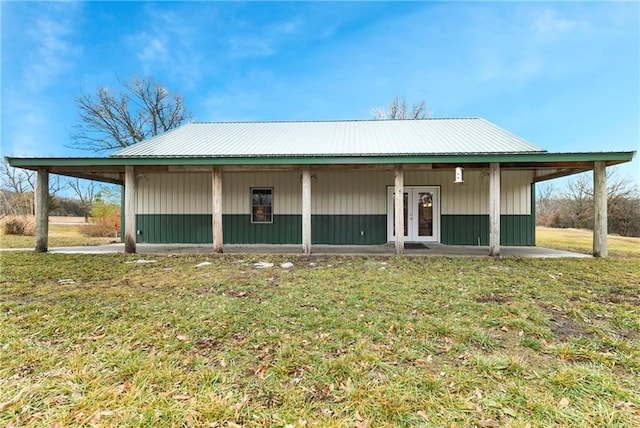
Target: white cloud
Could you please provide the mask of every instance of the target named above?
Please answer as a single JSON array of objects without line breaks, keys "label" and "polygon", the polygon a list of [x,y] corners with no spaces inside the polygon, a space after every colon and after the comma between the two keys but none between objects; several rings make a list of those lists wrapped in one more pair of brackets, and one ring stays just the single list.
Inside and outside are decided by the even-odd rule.
[{"label": "white cloud", "polygon": [[147,5],[144,9],[147,17],[142,21],[146,24],[136,28],[137,32],[124,36],[123,40],[132,53],[139,61],[139,65],[132,65],[133,70],[142,68],[142,73],[157,76],[167,75],[173,78],[179,78],[187,89],[198,85],[202,75],[210,68],[210,63],[200,50],[198,32],[203,30],[198,23],[199,16],[194,18],[171,11]]},{"label": "white cloud", "polygon": [[163,63],[169,61],[169,55],[167,49],[165,40],[161,40],[157,37],[150,36],[145,33],[138,36],[141,50],[137,56],[140,61],[146,64],[157,62]]},{"label": "white cloud", "polygon": [[34,92],[38,92],[55,84],[57,79],[63,78],[74,66],[75,59],[81,55],[83,48],[75,41],[74,26],[78,7],[71,4],[65,3],[44,9],[35,20],[35,27],[29,34],[36,47],[24,68],[23,77],[27,87]]},{"label": "white cloud", "polygon": [[233,58],[260,57],[271,56],[276,55],[280,50],[284,44],[291,40],[296,40],[296,37],[300,34],[303,23],[301,19],[296,16],[290,19],[275,22],[262,26],[246,22],[240,23],[227,39],[229,55]]},{"label": "white cloud", "polygon": [[559,17],[557,11],[550,9],[545,9],[535,16],[532,25],[534,29],[541,33],[560,33],[569,31],[581,25],[578,21],[568,19]]}]

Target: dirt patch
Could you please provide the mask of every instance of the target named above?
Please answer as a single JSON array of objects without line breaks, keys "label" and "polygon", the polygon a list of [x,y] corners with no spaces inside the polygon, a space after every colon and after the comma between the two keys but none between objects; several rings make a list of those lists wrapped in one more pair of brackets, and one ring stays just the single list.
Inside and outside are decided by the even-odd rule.
[{"label": "dirt patch", "polygon": [[492,294],[488,295],[486,295],[474,298],[474,301],[478,303],[490,303],[503,304],[507,304],[511,303],[511,299],[507,298],[508,297]]},{"label": "dirt patch", "polygon": [[618,304],[624,303],[634,305],[640,305],[640,292],[638,292],[638,289],[627,289],[620,287],[612,287],[606,297],[609,303]]},{"label": "dirt patch", "polygon": [[195,343],[193,348],[195,352],[201,355],[205,356],[213,352],[219,351],[225,347],[224,342],[214,338],[203,338]]},{"label": "dirt patch", "polygon": [[566,316],[554,314],[549,320],[551,324],[551,330],[555,337],[563,341],[572,338],[591,338],[592,334],[588,332],[585,328],[577,324],[570,318]]}]

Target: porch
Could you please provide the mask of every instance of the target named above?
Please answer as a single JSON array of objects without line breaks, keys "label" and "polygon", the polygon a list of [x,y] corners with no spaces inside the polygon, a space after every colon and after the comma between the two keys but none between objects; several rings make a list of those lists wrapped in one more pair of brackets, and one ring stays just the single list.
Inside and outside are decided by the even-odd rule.
[{"label": "porch", "polygon": [[[404,255],[418,257],[488,257],[489,251],[489,246],[471,246],[447,245],[436,243],[427,243],[418,245],[410,244],[405,245]],[[313,246],[312,256],[350,255],[369,256],[392,256],[396,254],[395,243],[390,243],[379,245],[323,245],[317,244]],[[589,258],[593,256],[580,253],[530,246],[502,246],[501,255],[505,257],[540,258]],[[146,255],[161,254],[213,254],[211,245],[201,244],[152,244],[138,243],[137,248],[137,253]],[[224,249],[225,254],[280,254],[301,256],[301,245],[277,245],[259,244],[253,245],[225,244]],[[94,254],[125,253],[125,243],[98,246],[69,247],[50,248],[48,252],[62,254]]]}]

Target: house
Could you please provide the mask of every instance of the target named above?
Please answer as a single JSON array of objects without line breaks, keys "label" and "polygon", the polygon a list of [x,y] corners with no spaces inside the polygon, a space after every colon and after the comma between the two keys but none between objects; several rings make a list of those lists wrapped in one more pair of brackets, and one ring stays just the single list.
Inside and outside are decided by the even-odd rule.
[{"label": "house", "polygon": [[[550,153],[481,118],[449,119],[276,122],[190,123],[102,158],[7,158],[12,166],[37,170],[39,188],[46,190],[49,172],[124,185],[125,252],[135,252],[137,242],[176,243],[212,243],[215,252],[222,252],[224,244],[300,244],[303,252],[310,253],[314,244],[372,244],[395,243],[397,254],[402,254],[405,242],[435,242],[452,245],[489,245],[490,255],[499,255],[501,245],[535,245],[535,183],[594,169],[596,222],[594,232],[594,255],[606,256],[606,167],[630,161],[636,152]],[[46,194],[38,191],[37,250],[46,252]]]}]

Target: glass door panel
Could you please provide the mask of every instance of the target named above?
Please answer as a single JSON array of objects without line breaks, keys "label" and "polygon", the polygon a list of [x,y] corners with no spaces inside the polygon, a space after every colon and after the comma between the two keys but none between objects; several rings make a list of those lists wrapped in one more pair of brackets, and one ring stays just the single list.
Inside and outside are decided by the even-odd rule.
[{"label": "glass door panel", "polygon": [[417,222],[418,237],[433,237],[433,201],[434,195],[430,192],[419,192],[416,199],[417,205],[417,211],[418,215]]}]

